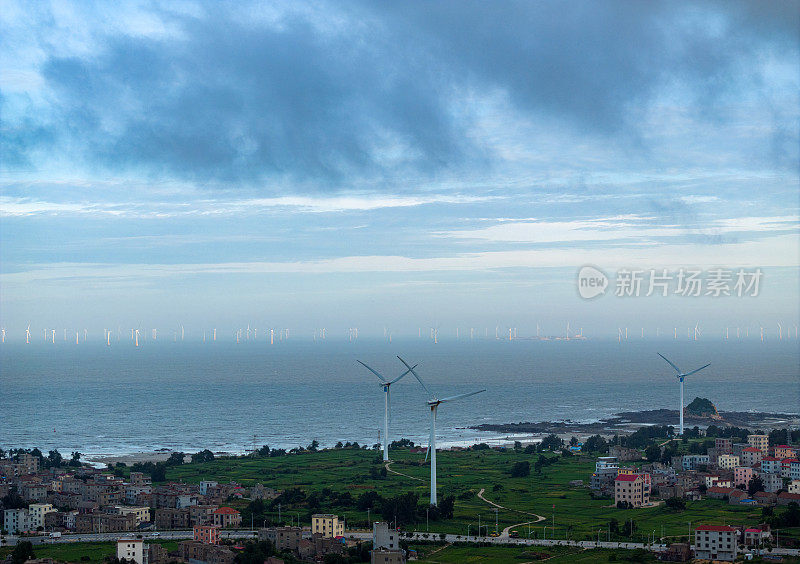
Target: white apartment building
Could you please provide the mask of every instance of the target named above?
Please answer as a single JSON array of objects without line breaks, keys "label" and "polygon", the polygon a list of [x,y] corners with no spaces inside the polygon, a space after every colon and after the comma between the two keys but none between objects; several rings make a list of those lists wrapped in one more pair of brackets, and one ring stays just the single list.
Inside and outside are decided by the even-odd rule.
[{"label": "white apartment building", "polygon": [[121,560],[124,559],[130,561],[134,561],[138,564],[144,564],[144,549],[143,540],[139,539],[121,539],[117,541],[117,558]]},{"label": "white apartment building", "polygon": [[54,512],[58,511],[50,504],[31,504],[28,509],[29,513],[29,527],[31,530],[35,530],[39,527],[44,527],[46,513]]},{"label": "white apartment building", "polygon": [[736,559],[738,546],[737,531],[735,528],[729,526],[711,525],[701,525],[695,531],[695,542],[694,547],[696,559],[708,560],[733,561]]},{"label": "white apartment building", "polygon": [[30,530],[28,509],[8,509],[4,511],[4,516],[3,527],[9,534],[13,535],[23,531],[27,531]]},{"label": "white apartment building", "polygon": [[314,514],[312,517],[312,534],[318,533],[327,538],[333,538],[344,535],[344,525],[343,521],[339,521],[338,515],[328,514]]},{"label": "white apartment building", "polygon": [[730,454],[725,454],[719,456],[717,460],[717,464],[718,468],[723,469],[733,469],[741,464],[738,456]]}]

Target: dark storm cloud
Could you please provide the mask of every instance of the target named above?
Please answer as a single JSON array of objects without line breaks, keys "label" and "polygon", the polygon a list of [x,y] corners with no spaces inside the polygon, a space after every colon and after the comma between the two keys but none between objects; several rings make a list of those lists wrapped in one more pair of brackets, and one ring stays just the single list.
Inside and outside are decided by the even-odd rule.
[{"label": "dark storm cloud", "polygon": [[194,180],[254,182],[284,175],[296,180],[312,180],[317,187],[340,186],[343,178],[377,178],[405,173],[424,177],[455,166],[478,167],[490,164],[489,148],[467,134],[474,122],[474,108],[464,101],[473,92],[503,91],[523,115],[550,117],[592,135],[636,138],[639,115],[663,88],[682,84],[701,114],[712,114],[716,101],[739,88],[757,85],[758,71],[742,71],[741,62],[766,45],[797,50],[795,32],[781,15],[796,4],[741,4],[649,3],[413,2],[409,3],[331,4],[328,8],[341,25],[320,31],[319,24],[299,14],[287,15],[278,27],[242,23],[211,3],[205,17],[172,16],[181,30],[180,37],[160,40],[139,36],[107,37],[95,56],[86,58],[49,58],[42,71],[55,100],[55,120],[47,124],[56,148],[70,146],[82,160],[116,171],[136,171]]}]

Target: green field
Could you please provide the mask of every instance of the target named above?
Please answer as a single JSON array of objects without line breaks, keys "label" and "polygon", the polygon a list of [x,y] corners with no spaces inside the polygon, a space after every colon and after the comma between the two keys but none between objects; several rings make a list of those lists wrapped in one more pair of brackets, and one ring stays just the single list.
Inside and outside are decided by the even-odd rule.
[{"label": "green field", "polygon": [[[82,542],[80,543],[60,543],[37,545],[33,547],[36,558],[50,558],[58,561],[96,564],[101,563],[108,557],[116,557],[116,543],[110,542]],[[160,543],[169,551],[177,550],[178,545],[177,541],[148,541]],[[0,548],[0,560],[12,553],[12,547]]]},{"label": "green field", "polygon": [[[528,513],[543,515],[547,520],[531,526],[530,537],[587,540],[608,538],[608,524],[612,518],[622,523],[633,518],[637,529],[632,537],[611,536],[611,540],[645,541],[649,534],[675,541],[688,535],[689,525],[709,524],[754,525],[760,521],[761,508],[729,506],[726,502],[714,500],[687,502],[686,510],[675,512],[663,506],[641,509],[621,510],[614,507],[612,499],[592,499],[588,487],[568,487],[569,480],[582,479],[586,484],[594,468],[594,458],[578,456],[562,458],[525,478],[510,478],[509,471],[515,462],[526,460],[533,462],[538,456],[512,451],[481,451],[438,452],[439,495],[456,495],[454,519],[428,523],[428,531],[458,534],[476,533],[480,514],[481,525],[489,524],[489,533],[495,530],[495,514],[491,507],[477,497],[478,490],[485,489],[484,497],[509,509],[499,511],[497,517],[498,529],[533,519]],[[249,485],[259,482],[277,489],[298,487],[308,492],[320,492],[324,487],[339,492],[348,492],[355,498],[367,491],[374,491],[386,498],[410,491],[417,492],[424,503],[429,493],[429,466],[423,462],[424,456],[401,449],[392,451],[393,469],[418,479],[390,474],[380,480],[369,476],[371,468],[382,468],[376,451],[338,449],[312,453],[308,452],[273,458],[229,458],[201,464],[188,464],[168,468],[167,479],[195,482],[205,479],[215,479],[221,482],[234,481]],[[332,512],[345,516],[350,527],[367,526],[367,513],[349,507],[325,504],[324,500],[320,507],[311,509],[301,504],[282,507],[284,522],[297,515],[306,523],[311,512]],[[424,516],[411,529],[426,531]],[[800,537],[800,529],[782,531],[787,536]],[[527,537],[529,532],[527,525],[518,527],[519,536]],[[248,502],[233,502],[241,509]],[[370,516],[372,521],[381,518],[373,512]]]}]

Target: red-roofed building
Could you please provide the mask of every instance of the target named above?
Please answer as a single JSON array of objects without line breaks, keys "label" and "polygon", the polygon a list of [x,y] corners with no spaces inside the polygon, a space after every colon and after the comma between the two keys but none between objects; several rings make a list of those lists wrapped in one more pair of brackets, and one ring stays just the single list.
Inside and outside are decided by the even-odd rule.
[{"label": "red-roofed building", "polygon": [[700,525],[695,531],[695,540],[694,547],[696,559],[711,560],[733,561],[736,559],[738,546],[737,539],[737,530],[731,526],[713,525]]},{"label": "red-roofed building", "polygon": [[646,475],[648,479],[646,484],[645,475],[639,474],[619,474],[615,480],[615,505],[619,505],[622,502],[626,503],[633,507],[639,507],[650,502],[650,498],[649,475]]},{"label": "red-roofed building", "polygon": [[791,467],[791,463],[796,461],[796,459],[790,458],[786,458],[781,460],[781,477],[788,478],[790,477]]},{"label": "red-roofed building", "polygon": [[241,524],[241,515],[239,511],[229,507],[221,507],[212,512],[213,522],[214,525],[221,528],[230,527],[235,527]]},{"label": "red-roofed building", "polygon": [[763,473],[780,474],[781,470],[781,460],[777,458],[768,456],[762,458],[761,463],[761,472]]},{"label": "red-roofed building", "polygon": [[788,505],[793,502],[800,504],[800,494],[784,492],[782,492],[777,495],[777,505]]},{"label": "red-roofed building", "polygon": [[774,452],[774,456],[779,459],[794,458],[797,454],[797,448],[787,445],[776,445],[773,450]]},{"label": "red-roofed building", "polygon": [[770,539],[770,534],[768,530],[763,530],[759,528],[747,528],[744,532],[743,538],[745,546],[757,546]]},{"label": "red-roofed building", "polygon": [[219,528],[215,526],[201,525],[195,525],[193,528],[193,540],[207,544],[218,544],[218,532]]},{"label": "red-roofed building", "polygon": [[709,488],[708,488],[706,493],[708,498],[715,499],[724,499],[728,498],[737,489],[729,487],[724,487],[714,486]]},{"label": "red-roofed building", "polygon": [[740,457],[742,466],[749,466],[751,467],[761,462],[763,455],[762,451],[760,449],[753,447],[748,447],[743,449]]}]

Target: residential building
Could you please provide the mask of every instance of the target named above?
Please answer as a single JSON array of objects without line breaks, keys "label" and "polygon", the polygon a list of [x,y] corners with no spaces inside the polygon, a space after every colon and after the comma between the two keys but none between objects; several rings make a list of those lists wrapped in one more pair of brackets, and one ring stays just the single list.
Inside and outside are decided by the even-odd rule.
[{"label": "residential building", "polygon": [[760,468],[762,473],[772,473],[780,475],[781,471],[781,460],[777,458],[769,456],[763,456],[761,462]]},{"label": "residential building", "polygon": [[696,559],[710,560],[733,561],[736,559],[738,546],[737,531],[734,527],[717,525],[700,525],[695,531],[695,537],[694,550]]},{"label": "residential building", "polygon": [[768,530],[763,530],[759,528],[746,528],[743,534],[743,543],[747,546],[759,546],[770,539],[770,534]]},{"label": "residential building", "polygon": [[764,491],[758,491],[753,494],[752,498],[758,505],[765,506],[776,505],[777,497],[775,493],[768,492]]},{"label": "residential building", "polygon": [[718,468],[723,469],[732,469],[740,465],[740,461],[738,456],[731,454],[726,454],[718,456],[717,463]]},{"label": "residential building", "polygon": [[715,448],[718,455],[728,454],[732,454],[733,450],[733,444],[732,439],[728,438],[715,438]]},{"label": "residential building", "polygon": [[645,481],[643,476],[638,474],[620,474],[615,480],[615,506],[623,502],[627,503],[634,507],[639,507],[650,502],[649,489],[645,485]]},{"label": "residential building", "polygon": [[258,531],[258,537],[260,541],[269,540],[275,547],[277,551],[287,550],[298,553],[302,536],[302,527],[271,527],[261,529]]},{"label": "residential building", "polygon": [[796,494],[800,494],[800,480],[792,480],[788,485],[787,489],[788,493]]},{"label": "residential building", "polygon": [[610,458],[614,458],[621,462],[642,460],[643,456],[640,450],[616,445],[609,446],[609,452]]},{"label": "residential building", "polygon": [[126,515],[130,514],[134,516],[136,527],[142,524],[151,522],[151,514],[150,507],[142,507],[114,506],[113,512],[120,515]]},{"label": "residential building", "polygon": [[50,504],[31,504],[28,509],[29,513],[29,528],[32,530],[36,530],[40,527],[44,528],[45,520],[45,514],[58,511]]},{"label": "residential building", "polygon": [[709,462],[709,455],[703,455],[695,454],[693,455],[684,455],[682,458],[682,464],[683,470],[689,471],[690,470],[697,470],[701,466],[708,466]]},{"label": "residential building", "polygon": [[189,509],[165,508],[160,508],[155,510],[155,516],[154,521],[157,529],[190,529]]},{"label": "residential building", "polygon": [[18,533],[30,530],[28,509],[22,508],[24,509],[8,509],[4,510],[4,516],[3,527],[9,534],[14,535]]},{"label": "residential building", "polygon": [[39,465],[40,461],[38,457],[28,453],[23,453],[18,455],[17,456],[17,462],[22,465],[26,474],[36,474],[39,470]]},{"label": "residential building", "polygon": [[766,492],[775,493],[783,488],[783,478],[779,474],[769,473],[762,473],[760,477],[763,483],[764,491]]},{"label": "residential building", "polygon": [[213,525],[213,512],[219,507],[215,505],[192,505],[187,508],[189,513],[190,523],[192,526],[197,525]]},{"label": "residential building", "polygon": [[596,469],[590,479],[590,488],[602,494],[611,494],[614,490],[614,481],[620,471],[616,457],[599,457],[596,462]]},{"label": "residential building", "polygon": [[734,468],[734,487],[742,486],[742,485],[746,487],[752,479],[754,475],[754,471],[752,467],[746,466],[742,466]]},{"label": "residential building", "polygon": [[751,434],[747,436],[747,441],[750,446],[759,449],[763,455],[769,455],[769,444],[768,435],[764,434]]},{"label": "residential building", "polygon": [[150,485],[138,484],[129,484],[124,487],[124,494],[125,502],[131,505],[135,505],[137,502],[137,496],[143,493],[147,493],[148,494],[152,492],[152,488]]},{"label": "residential building", "polygon": [[794,459],[790,461],[790,469],[788,477],[792,480],[800,480],[800,461]]},{"label": "residential building", "polygon": [[230,527],[235,527],[241,524],[241,515],[239,511],[229,507],[221,507],[213,511],[212,515],[213,519],[213,525],[221,528]]},{"label": "residential building", "polygon": [[787,445],[776,445],[773,449],[774,454],[775,458],[777,458],[781,460],[787,458],[793,458],[797,455],[798,449],[794,447]]},{"label": "residential building", "polygon": [[312,517],[312,526],[311,530],[312,534],[319,534],[324,538],[333,538],[345,535],[344,534],[344,523],[340,521],[338,515],[328,514],[314,514]]},{"label": "residential building", "polygon": [[138,564],[144,564],[144,545],[142,539],[121,539],[117,541],[117,558],[121,560],[134,561]]},{"label": "residential building", "polygon": [[714,486],[709,488],[708,487],[706,494],[708,498],[713,499],[718,499],[723,500],[729,497],[733,492],[741,491],[731,487],[722,487]]},{"label": "residential building", "polygon": [[400,548],[399,541],[399,532],[389,526],[388,522],[373,522],[373,547],[391,550],[397,550]]},{"label": "residential building", "polygon": [[130,484],[137,486],[147,486],[151,485],[151,477],[141,472],[130,472]]},{"label": "residential building", "polygon": [[405,564],[406,562],[403,550],[372,549],[371,554],[371,564]]},{"label": "residential building", "polygon": [[209,488],[213,487],[218,485],[218,482],[214,481],[201,481],[199,484],[199,490],[200,494],[204,496],[208,495]]},{"label": "residential building", "polygon": [[218,544],[218,534],[219,528],[212,525],[197,525],[193,527],[193,540],[207,544]]},{"label": "residential building", "polygon": [[761,450],[755,447],[748,447],[743,450],[741,456],[741,466],[748,466],[752,467],[760,463],[763,456],[763,454]]},{"label": "residential building", "polygon": [[776,501],[777,505],[783,505],[787,506],[792,502],[800,504],[800,493],[781,492],[777,496]]}]

